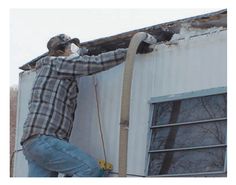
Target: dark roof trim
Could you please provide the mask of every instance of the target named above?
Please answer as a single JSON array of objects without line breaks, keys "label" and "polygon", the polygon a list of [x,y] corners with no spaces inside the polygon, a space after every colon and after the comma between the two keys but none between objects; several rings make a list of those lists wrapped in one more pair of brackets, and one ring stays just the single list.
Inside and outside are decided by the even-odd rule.
[{"label": "dark roof trim", "polygon": [[[112,36],[102,38],[86,42],[81,43],[81,46],[89,49],[89,55],[96,55],[100,53],[111,51],[120,48],[128,48],[129,42],[133,35],[138,32],[143,31],[155,36],[159,43],[160,42],[168,41],[172,38],[173,34],[178,34],[181,28],[183,23],[188,23],[192,27],[198,29],[205,29],[213,27],[227,27],[227,8],[219,11],[201,15],[197,16],[169,22],[152,26],[139,29],[127,32]],[[37,61],[48,54],[46,52],[24,65],[19,68],[25,70],[29,70],[34,67]]]}]

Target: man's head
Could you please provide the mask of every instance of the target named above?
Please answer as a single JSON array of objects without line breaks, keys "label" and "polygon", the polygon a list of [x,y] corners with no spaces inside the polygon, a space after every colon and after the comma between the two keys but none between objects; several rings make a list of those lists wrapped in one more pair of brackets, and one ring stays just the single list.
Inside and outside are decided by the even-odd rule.
[{"label": "man's head", "polygon": [[49,56],[68,56],[72,54],[74,53],[71,50],[71,45],[72,43],[79,47],[80,43],[80,40],[78,38],[74,38],[72,39],[68,36],[64,34],[60,34],[60,35],[55,36],[50,39],[47,44],[47,47],[49,51]]}]

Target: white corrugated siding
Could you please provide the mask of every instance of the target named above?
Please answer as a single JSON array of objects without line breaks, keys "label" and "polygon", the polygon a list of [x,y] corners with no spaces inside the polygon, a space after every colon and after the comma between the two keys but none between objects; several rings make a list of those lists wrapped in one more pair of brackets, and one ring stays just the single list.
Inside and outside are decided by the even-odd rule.
[{"label": "white corrugated siding", "polygon": [[[28,111],[28,104],[31,94],[31,87],[32,87],[35,76],[35,72],[23,72],[25,73],[21,73],[19,79],[20,79],[18,93],[17,115],[16,135],[16,142],[15,150],[21,149],[20,141],[22,136],[23,130],[23,125],[26,119]],[[28,167],[22,151],[15,153],[14,163],[14,167],[13,170],[14,176],[21,177],[26,176],[28,171]]]},{"label": "white corrugated siding", "polygon": [[[155,47],[155,51],[149,54],[141,55],[137,55],[134,67],[131,104],[130,121],[128,151],[128,174],[143,175],[145,174],[147,152],[148,136],[149,129],[148,125],[150,104],[148,102],[150,98],[167,95],[171,95],[211,88],[227,86],[227,31],[221,31],[212,34],[195,37],[185,40],[179,40],[176,45],[172,45],[160,44]],[[118,172],[119,125],[122,84],[123,64],[114,68],[96,75],[102,124],[108,161],[114,165],[114,172]],[[74,128],[72,133],[71,142],[79,146],[98,159],[103,159],[102,145],[99,130],[94,88],[93,77],[84,77],[79,79],[79,86],[80,90]],[[21,86],[25,84],[26,79],[21,78]],[[22,126],[23,122],[20,118],[18,125]],[[27,109],[25,104],[20,108]],[[21,98],[26,95],[21,92]],[[29,82],[28,86],[33,84]],[[23,93],[24,89],[20,88]],[[25,110],[22,114],[26,114]]]}]

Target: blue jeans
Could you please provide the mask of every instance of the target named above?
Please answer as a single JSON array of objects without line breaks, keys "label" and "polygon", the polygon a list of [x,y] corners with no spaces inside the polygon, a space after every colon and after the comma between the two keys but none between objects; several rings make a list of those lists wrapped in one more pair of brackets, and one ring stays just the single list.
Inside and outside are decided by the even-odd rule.
[{"label": "blue jeans", "polygon": [[84,177],[95,177],[102,176],[102,173],[97,161],[93,158],[77,147],[63,140],[61,140],[51,136],[39,135],[35,137],[24,142],[23,147],[23,151],[25,156],[28,161],[28,165],[29,169],[28,174],[29,177],[57,177],[59,172],[67,176]]}]

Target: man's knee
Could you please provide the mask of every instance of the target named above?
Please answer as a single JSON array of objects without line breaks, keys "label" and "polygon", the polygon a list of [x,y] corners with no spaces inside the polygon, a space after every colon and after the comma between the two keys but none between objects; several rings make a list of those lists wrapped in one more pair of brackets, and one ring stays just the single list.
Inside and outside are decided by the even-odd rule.
[{"label": "man's knee", "polygon": [[88,162],[87,160],[87,163],[84,164],[82,168],[78,169],[78,171],[72,176],[88,177],[98,177],[100,174],[100,169],[101,169],[97,161],[96,160],[91,158]]},{"label": "man's knee", "polygon": [[99,177],[101,172],[100,171],[100,167],[90,168],[89,166],[86,170],[80,171],[77,172],[73,174],[73,177]]},{"label": "man's knee", "polygon": [[99,167],[95,167],[97,168],[94,168],[91,172],[92,177],[97,177],[101,176],[101,170],[103,170]]}]

